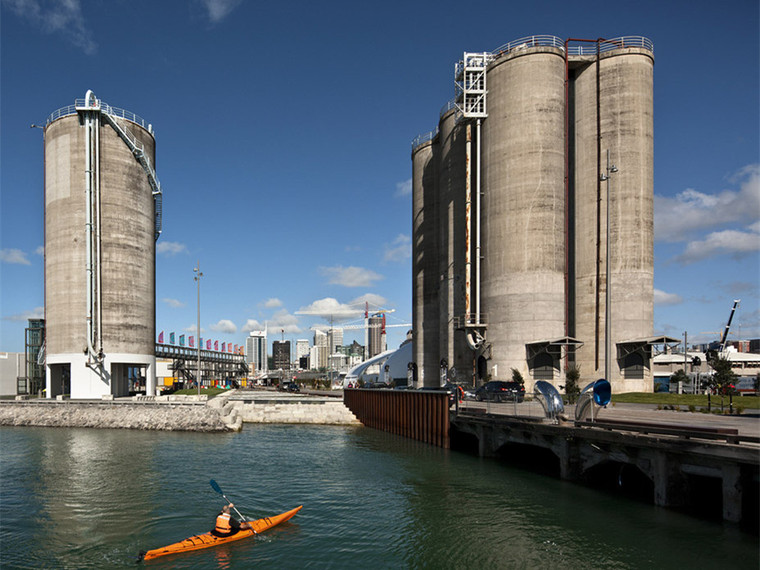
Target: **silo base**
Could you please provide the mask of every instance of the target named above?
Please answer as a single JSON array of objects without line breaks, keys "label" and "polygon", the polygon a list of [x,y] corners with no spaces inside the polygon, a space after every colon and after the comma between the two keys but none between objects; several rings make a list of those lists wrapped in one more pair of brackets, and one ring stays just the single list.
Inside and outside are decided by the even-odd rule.
[{"label": "silo base", "polygon": [[73,399],[100,399],[104,396],[120,397],[129,395],[130,389],[127,371],[128,367],[145,367],[145,386],[147,395],[155,395],[156,383],[155,371],[156,365],[155,356],[135,354],[107,354],[101,366],[88,366],[86,355],[78,353],[72,354],[51,354],[46,357],[46,397],[51,398],[59,396],[67,396]]}]

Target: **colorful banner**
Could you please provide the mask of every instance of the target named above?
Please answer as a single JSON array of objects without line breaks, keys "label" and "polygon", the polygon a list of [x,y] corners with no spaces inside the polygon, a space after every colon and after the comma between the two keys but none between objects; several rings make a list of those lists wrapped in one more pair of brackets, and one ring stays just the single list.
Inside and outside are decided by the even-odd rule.
[{"label": "colorful banner", "polygon": [[211,341],[209,338],[206,342],[206,349],[209,350],[211,349]]},{"label": "colorful banner", "polygon": [[174,332],[170,332],[169,339],[170,339],[168,344],[175,345],[175,334]]},{"label": "colorful banner", "polygon": [[221,346],[221,352],[226,352],[226,343],[223,342]]},{"label": "colorful banner", "polygon": [[189,347],[194,347],[194,336],[190,336],[189,339]]},{"label": "colorful banner", "polygon": [[214,350],[217,351],[219,350],[219,341],[217,340],[215,341],[214,342]]},{"label": "colorful banner", "polygon": [[161,331],[161,332],[158,337],[158,342],[162,344],[164,343],[164,331]]},{"label": "colorful banner", "polygon": [[184,347],[185,345],[185,335],[180,335],[179,340],[180,346]]},{"label": "colorful banner", "polygon": [[233,351],[232,347],[232,343],[228,343],[228,353],[232,353]]}]

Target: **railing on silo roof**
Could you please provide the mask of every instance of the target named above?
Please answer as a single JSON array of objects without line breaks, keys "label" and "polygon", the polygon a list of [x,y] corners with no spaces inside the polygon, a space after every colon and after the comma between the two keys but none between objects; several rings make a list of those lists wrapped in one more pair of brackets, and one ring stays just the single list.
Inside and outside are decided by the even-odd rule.
[{"label": "railing on silo roof", "polygon": [[412,142],[412,152],[424,144],[433,140],[437,136],[439,132],[439,128],[437,126],[435,129],[426,133],[418,135]]}]

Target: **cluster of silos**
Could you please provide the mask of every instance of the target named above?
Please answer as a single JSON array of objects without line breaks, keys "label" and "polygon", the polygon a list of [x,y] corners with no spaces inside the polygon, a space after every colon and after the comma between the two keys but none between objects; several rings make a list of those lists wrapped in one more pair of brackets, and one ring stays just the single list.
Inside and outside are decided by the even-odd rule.
[{"label": "cluster of silos", "polygon": [[[131,366],[142,370],[150,394],[155,387],[155,241],[157,236],[155,192],[146,173],[146,165],[155,165],[155,141],[152,128],[135,115],[107,106],[88,92],[87,97],[52,114],[45,127],[45,294],[47,397],[70,393],[72,399],[128,395],[128,370]],[[142,164],[136,153],[136,149],[145,155]]]},{"label": "cluster of silos", "polygon": [[[541,366],[541,378],[561,383],[566,365],[580,366],[582,377],[593,379],[604,371],[604,343],[606,279],[606,184],[610,184],[610,253],[613,365],[611,379],[625,384],[625,353],[617,347],[651,335],[653,295],[652,224],[653,182],[652,78],[653,56],[650,41],[641,38],[628,44],[614,40],[573,47],[553,36],[541,36],[539,41],[514,41],[487,58],[487,117],[483,119],[481,148],[474,147],[482,162],[482,207],[472,214],[482,233],[482,276],[469,293],[464,287],[464,258],[467,248],[475,256],[465,223],[467,157],[463,145],[468,120],[454,109],[442,113],[437,132],[413,142],[413,283],[414,353],[421,385],[438,385],[442,361],[457,368],[457,381],[510,380],[514,368],[521,373],[530,388]],[[480,296],[485,342],[478,350],[467,343],[460,324],[465,313],[463,300],[467,293]],[[607,149],[618,168],[603,184],[599,176],[605,172]],[[638,389],[641,378],[630,384]]]}]

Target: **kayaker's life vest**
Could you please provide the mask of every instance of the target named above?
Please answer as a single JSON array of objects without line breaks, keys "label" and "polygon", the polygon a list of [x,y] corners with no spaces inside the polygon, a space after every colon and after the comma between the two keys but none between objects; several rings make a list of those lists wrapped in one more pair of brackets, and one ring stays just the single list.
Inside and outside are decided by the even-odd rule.
[{"label": "kayaker's life vest", "polygon": [[222,512],[218,515],[214,529],[217,533],[222,534],[227,534],[231,533],[232,529],[230,522],[230,514]]}]

